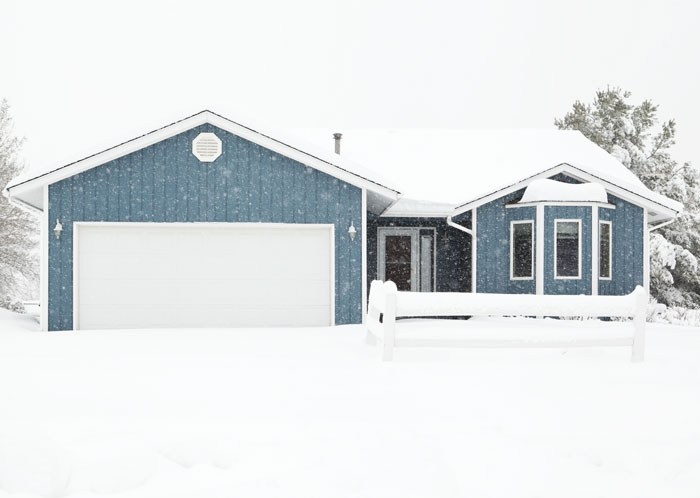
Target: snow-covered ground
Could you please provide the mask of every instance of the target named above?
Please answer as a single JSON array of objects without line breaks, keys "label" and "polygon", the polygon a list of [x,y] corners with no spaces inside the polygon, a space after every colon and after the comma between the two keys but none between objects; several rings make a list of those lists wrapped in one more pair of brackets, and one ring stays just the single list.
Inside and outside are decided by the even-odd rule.
[{"label": "snow-covered ground", "polygon": [[[364,346],[361,326],[306,329],[116,331],[39,333],[32,319],[0,310],[0,496],[87,497],[91,496],[140,497],[419,497],[696,497],[700,495],[700,329],[655,325],[648,326],[646,362],[634,364],[629,361],[629,348],[559,350],[519,349],[398,350],[393,363],[381,363],[377,350]],[[502,333],[530,331],[553,325],[534,320],[482,319],[458,324]],[[435,322],[410,325],[413,333],[430,332]],[[580,328],[581,322],[561,321],[556,326]],[[605,324],[612,331],[630,324]]]}]

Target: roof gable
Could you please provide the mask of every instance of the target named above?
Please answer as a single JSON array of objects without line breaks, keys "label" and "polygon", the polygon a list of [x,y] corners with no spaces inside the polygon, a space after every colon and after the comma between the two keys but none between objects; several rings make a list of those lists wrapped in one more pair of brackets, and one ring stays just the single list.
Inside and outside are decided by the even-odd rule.
[{"label": "roof gable", "polygon": [[302,145],[292,139],[275,138],[269,133],[240,124],[211,111],[205,110],[102,151],[38,175],[27,177],[19,177],[11,182],[5,189],[12,198],[36,209],[43,209],[42,187],[48,185],[129,154],[204,124],[209,124],[233,134],[358,187],[367,189],[391,200],[397,199],[399,195],[398,191],[371,179],[362,167],[345,158],[323,151],[315,150],[313,146]]},{"label": "roof gable", "polygon": [[600,184],[610,193],[634,204],[649,208],[649,221],[654,222],[672,218],[682,211],[683,206],[679,203],[650,190],[645,187],[643,191],[629,189],[612,183],[606,178],[598,177],[572,165],[566,164],[561,164],[554,167],[512,184],[498,189],[462,205],[458,206],[455,210],[455,216],[524,188],[534,181],[540,179],[559,177],[563,175],[582,182],[591,182]]},{"label": "roof gable", "polygon": [[[601,181],[622,196],[627,196],[638,204],[656,206],[661,210],[665,209],[669,216],[683,209],[680,204],[650,190],[626,167],[613,156],[588,139],[577,130],[409,130],[350,130],[343,133],[343,154],[398,181],[406,198],[427,200],[451,204],[458,207],[479,205],[481,200],[501,191],[501,196],[514,185],[522,186],[532,179],[545,178],[562,171],[566,171],[584,181]],[[299,130],[309,141],[327,135],[327,131],[311,130]]]}]

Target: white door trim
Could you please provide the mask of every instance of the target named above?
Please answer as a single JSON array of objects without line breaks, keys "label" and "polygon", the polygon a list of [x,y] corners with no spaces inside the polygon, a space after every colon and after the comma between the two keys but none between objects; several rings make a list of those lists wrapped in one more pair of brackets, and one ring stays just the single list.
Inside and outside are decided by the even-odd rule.
[{"label": "white door trim", "polygon": [[410,279],[411,291],[417,290],[418,286],[418,273],[419,235],[420,229],[416,227],[378,227],[377,236],[378,246],[377,257],[378,261],[377,263],[378,279],[384,281],[385,279],[385,252],[386,236],[409,236],[411,239],[411,268]]},{"label": "white door trim", "polygon": [[329,289],[330,301],[329,326],[335,326],[335,224],[294,223],[268,223],[238,222],[234,223],[222,222],[85,222],[73,222],[73,330],[80,330],[79,301],[80,296],[79,281],[79,270],[78,259],[79,253],[80,231],[82,227],[96,226],[103,227],[136,227],[167,228],[214,228],[229,229],[234,228],[257,229],[265,229],[274,228],[290,230],[300,227],[323,230],[328,230],[329,234],[330,253],[329,258],[330,282]]},{"label": "white door trim", "polygon": [[387,234],[394,235],[402,235],[411,237],[411,262],[412,266],[411,273],[411,291],[418,291],[420,278],[420,230],[428,230],[432,231],[433,242],[432,249],[432,285],[433,289],[437,289],[437,270],[436,266],[437,258],[437,232],[435,227],[416,226],[418,227],[377,227],[377,279],[381,280],[385,280],[385,246],[385,238]]}]

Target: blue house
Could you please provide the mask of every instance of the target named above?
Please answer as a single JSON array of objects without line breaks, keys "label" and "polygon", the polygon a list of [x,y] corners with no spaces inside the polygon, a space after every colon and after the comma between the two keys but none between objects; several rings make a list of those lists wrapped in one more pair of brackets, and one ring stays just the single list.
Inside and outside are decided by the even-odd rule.
[{"label": "blue house", "polygon": [[370,281],[376,278],[395,281],[400,290],[561,294],[625,294],[649,281],[648,232],[674,219],[682,208],[679,204],[647,189],[623,164],[576,132],[346,132],[342,138],[336,133],[334,148],[314,145],[230,120],[211,111],[204,111],[85,158],[38,175],[16,179],[4,190],[11,202],[40,215],[42,251],[42,327],[46,330],[173,327],[299,326],[361,323]]}]

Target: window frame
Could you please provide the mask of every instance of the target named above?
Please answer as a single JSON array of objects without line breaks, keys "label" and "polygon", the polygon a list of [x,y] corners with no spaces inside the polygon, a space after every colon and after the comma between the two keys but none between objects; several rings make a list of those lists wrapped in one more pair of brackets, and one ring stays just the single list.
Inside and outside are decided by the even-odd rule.
[{"label": "window frame", "polygon": [[[599,224],[598,237],[599,238],[598,245],[599,258],[598,265],[598,274],[599,280],[603,280],[608,281],[612,280],[613,270],[612,266],[613,258],[612,246],[613,242],[612,221],[608,220],[599,220]],[[603,224],[607,224],[609,226],[608,231],[609,235],[608,246],[608,262],[609,276],[605,277],[601,276],[601,270],[600,257],[602,254],[601,248],[601,244],[602,240],[601,235],[602,232],[601,227]]]},{"label": "window frame", "polygon": [[[554,249],[553,253],[554,267],[553,271],[555,280],[582,280],[582,226],[581,219],[564,219],[556,218],[554,221],[553,241]],[[576,276],[560,276],[557,272],[557,264],[558,260],[557,257],[558,253],[557,243],[558,239],[557,234],[557,227],[559,223],[577,223],[578,229],[578,250],[577,254],[578,260],[578,271]]]},{"label": "window frame", "polygon": [[[526,219],[522,220],[510,220],[510,280],[534,280],[535,264],[534,255],[535,249],[534,244],[535,228],[533,219]],[[514,224],[527,224],[531,225],[531,267],[530,276],[518,277],[514,276]]]}]

